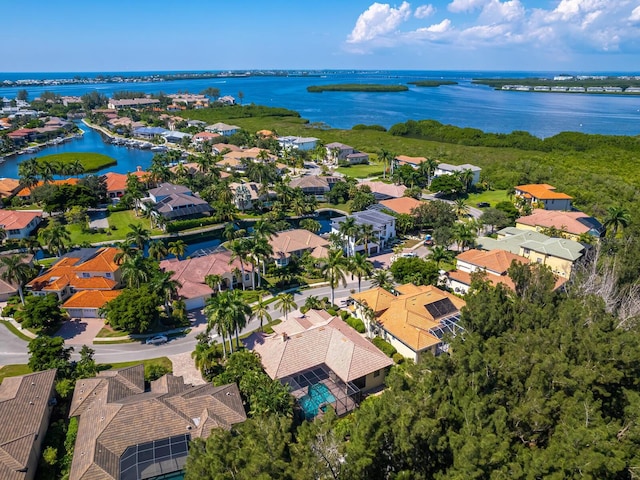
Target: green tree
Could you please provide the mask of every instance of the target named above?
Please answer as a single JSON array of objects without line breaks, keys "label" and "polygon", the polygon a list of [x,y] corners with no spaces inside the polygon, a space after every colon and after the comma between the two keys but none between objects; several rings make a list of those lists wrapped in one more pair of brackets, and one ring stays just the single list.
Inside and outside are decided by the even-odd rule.
[{"label": "green tree", "polygon": [[67,318],[62,310],[58,298],[55,294],[48,294],[43,296],[30,295],[26,297],[25,303],[21,309],[16,312],[15,317],[24,327],[28,328],[41,329],[47,332],[54,331]]},{"label": "green tree", "polygon": [[176,240],[168,243],[168,253],[175,255],[179,259],[184,256],[187,246],[187,244],[182,240]]},{"label": "green tree", "polygon": [[367,259],[366,255],[356,252],[349,260],[347,268],[350,273],[355,276],[358,280],[358,292],[362,291],[361,290],[361,282],[363,277],[366,277],[371,275],[374,269],[373,263]]},{"label": "green tree", "polygon": [[615,238],[619,230],[628,227],[631,220],[630,214],[626,208],[615,206],[607,208],[607,214],[603,222],[603,226],[607,235],[610,234],[611,237]]},{"label": "green tree", "polygon": [[[215,328],[218,333],[223,339],[223,348],[226,341],[225,336],[229,335],[229,340],[231,352],[233,352],[232,336],[235,331],[237,349],[240,345],[239,338],[239,331],[246,326],[247,318],[251,316],[252,312],[251,308],[244,299],[241,292],[233,290],[218,293],[207,300],[207,304],[204,311],[208,320],[208,330]],[[223,354],[226,358],[226,347]]]},{"label": "green tree", "polygon": [[77,379],[94,377],[97,374],[98,370],[94,357],[95,351],[91,348],[86,345],[83,345],[80,351],[80,360],[77,362],[76,367],[75,375]]},{"label": "green tree", "polygon": [[378,287],[382,288],[386,290],[390,290],[393,286],[393,282],[391,276],[390,271],[386,269],[376,269],[372,274],[371,279],[371,283],[373,287]]},{"label": "green tree", "polygon": [[29,368],[33,371],[42,371],[54,368],[58,369],[58,374],[59,378],[66,378],[70,376],[71,372],[70,357],[73,350],[72,346],[65,349],[63,337],[57,337],[39,336],[29,342],[28,349],[30,356],[28,363]]},{"label": "green tree", "polygon": [[346,286],[346,278],[345,273],[347,269],[347,261],[342,250],[338,250],[330,249],[327,257],[323,262],[321,268],[321,272],[325,280],[329,283],[331,290],[331,304],[335,305],[335,289],[341,282],[345,288]]},{"label": "green tree", "polygon": [[426,261],[417,257],[409,257],[407,258],[398,258],[391,265],[390,270],[396,282],[401,283],[412,283],[416,285],[436,285],[439,277],[439,270],[435,261]]},{"label": "green tree", "polygon": [[293,296],[291,293],[281,293],[277,295],[276,300],[274,307],[282,312],[285,316],[285,320],[289,319],[288,318],[288,313],[298,308]]},{"label": "green tree", "polygon": [[263,331],[263,325],[265,321],[268,323],[272,321],[272,318],[269,312],[269,308],[268,303],[265,302],[262,295],[259,295],[258,301],[256,303],[253,307],[253,316],[259,320],[260,324],[260,331]]},{"label": "green tree", "polygon": [[129,231],[126,236],[126,242],[137,247],[140,251],[144,250],[145,245],[149,241],[150,237],[150,232],[146,229],[140,224],[128,224]]},{"label": "green tree", "polygon": [[101,311],[105,318],[105,322],[112,326],[113,328],[133,333],[142,333],[146,332],[158,317],[159,309],[163,302],[159,295],[147,285],[137,288],[125,288],[119,296],[105,304]]},{"label": "green tree", "polygon": [[166,244],[161,240],[155,240],[150,243],[148,251],[149,257],[157,261],[163,260],[169,253]]},{"label": "green tree", "polygon": [[40,237],[49,252],[54,255],[60,255],[66,252],[66,248],[65,242],[71,242],[71,236],[64,226],[56,219],[51,219],[47,227],[46,227],[40,231]]},{"label": "green tree", "polygon": [[25,303],[23,291],[24,286],[34,275],[34,270],[29,264],[25,262],[26,255],[12,255],[0,257],[0,266],[2,266],[3,270],[0,276],[4,281],[17,286],[18,291],[21,302],[23,306]]},{"label": "green tree", "polygon": [[321,228],[321,224],[317,220],[309,218],[306,218],[300,221],[300,228],[310,231],[310,232],[315,233],[319,232]]}]

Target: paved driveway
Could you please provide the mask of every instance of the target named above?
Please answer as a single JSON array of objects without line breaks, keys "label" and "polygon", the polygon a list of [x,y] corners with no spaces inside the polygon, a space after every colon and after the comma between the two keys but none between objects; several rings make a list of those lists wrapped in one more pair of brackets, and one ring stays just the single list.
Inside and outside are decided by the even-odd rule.
[{"label": "paved driveway", "polygon": [[109,223],[107,217],[107,209],[96,209],[94,210],[89,210],[88,213],[90,220],[89,227],[91,228],[100,229],[98,228],[109,229]]},{"label": "paved driveway", "polygon": [[74,318],[66,322],[55,335],[64,338],[67,345],[91,345],[95,337],[104,325],[104,319],[96,318]]}]

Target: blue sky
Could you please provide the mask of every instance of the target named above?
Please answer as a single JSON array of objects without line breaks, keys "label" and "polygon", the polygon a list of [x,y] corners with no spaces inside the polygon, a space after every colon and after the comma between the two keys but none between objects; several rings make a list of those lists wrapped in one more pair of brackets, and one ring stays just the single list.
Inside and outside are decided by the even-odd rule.
[{"label": "blue sky", "polygon": [[640,48],[640,0],[442,0],[387,3],[355,0],[326,0],[311,2],[304,0],[236,1],[188,0],[180,2],[164,0],[120,0],[79,2],[68,0],[31,0],[27,2],[6,2],[2,7],[4,48],[0,61],[1,71],[98,71],[284,69],[348,69],[629,71],[638,67]]}]

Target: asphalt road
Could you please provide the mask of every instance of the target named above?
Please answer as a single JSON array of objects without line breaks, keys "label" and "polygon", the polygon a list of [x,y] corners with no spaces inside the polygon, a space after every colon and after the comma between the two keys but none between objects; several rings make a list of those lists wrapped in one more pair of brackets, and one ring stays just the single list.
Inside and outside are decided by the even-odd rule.
[{"label": "asphalt road", "polygon": [[[174,338],[162,345],[147,345],[142,342],[108,345],[90,345],[95,351],[95,360],[99,363],[124,362],[147,359],[178,354],[193,351],[197,342],[195,336],[206,329],[204,318],[200,312],[191,312],[196,318],[194,327],[190,333],[184,337]],[[27,347],[27,343],[14,335],[5,326],[0,326],[0,365],[19,364],[27,364],[29,357]],[[322,298],[325,296],[330,297],[330,287],[319,287],[295,293],[293,298],[299,307],[303,306],[306,298],[312,295]],[[357,289],[357,280],[352,281],[348,276],[348,283],[346,288],[341,285],[335,290],[336,303],[348,297],[351,289]],[[253,318],[240,334],[248,333],[259,328],[259,321]],[[275,309],[271,303],[270,312],[273,319],[283,318],[283,314]],[[74,360],[79,358],[78,352],[81,347],[73,345],[76,351],[72,357]],[[370,288],[370,282],[362,280],[362,290]]]}]

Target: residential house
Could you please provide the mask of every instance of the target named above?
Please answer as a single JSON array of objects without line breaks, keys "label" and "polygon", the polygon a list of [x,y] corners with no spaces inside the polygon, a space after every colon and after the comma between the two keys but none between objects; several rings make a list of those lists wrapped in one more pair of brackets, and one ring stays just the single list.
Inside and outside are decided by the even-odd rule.
[{"label": "residential house", "polygon": [[193,195],[189,188],[181,185],[177,185],[169,183],[162,183],[155,188],[148,191],[149,195],[148,199],[143,199],[138,202],[142,208],[151,208],[146,204],[149,199],[153,205],[153,214],[161,216],[167,220],[171,220],[187,218],[195,218],[205,215],[209,215],[213,210],[205,200]]},{"label": "residential house", "polygon": [[191,439],[208,437],[214,428],[230,429],[233,425],[245,421],[246,416],[239,391],[235,383],[215,387],[209,383],[195,386],[184,383],[183,378],[168,374],[151,383],[149,390],[145,390],[144,366],[140,364],[132,367],[98,372],[96,377],[77,380],[71,404],[69,417],[79,417],[78,429],[69,479],[132,480],[158,478],[175,478],[184,468]]},{"label": "residential house", "polygon": [[484,250],[505,250],[528,259],[532,262],[548,265],[553,273],[563,278],[570,278],[573,266],[582,258],[586,250],[583,244],[567,239],[550,237],[541,233],[529,230],[522,230],[512,227],[508,227],[498,232],[498,238],[481,237],[476,240],[477,248]]},{"label": "residential house", "polygon": [[172,99],[173,104],[183,104],[190,108],[198,109],[205,108],[209,106],[209,98],[204,95],[194,94],[171,94],[167,97]]},{"label": "residential house", "polygon": [[382,200],[378,204],[389,210],[397,214],[412,214],[413,210],[418,207],[425,203],[412,197],[401,197],[387,200]]},{"label": "residential house", "polygon": [[21,147],[25,145],[30,142],[35,140],[36,129],[21,128],[7,134],[7,138],[11,139],[13,143],[16,147]]},{"label": "residential house", "polygon": [[250,264],[244,264],[245,274],[243,278],[241,272],[243,266],[238,258],[232,259],[231,253],[227,250],[181,260],[174,258],[161,261],[160,268],[166,272],[173,272],[172,279],[179,282],[178,295],[185,301],[187,310],[203,308],[207,299],[216,291],[206,284],[205,279],[208,275],[219,275],[223,278],[219,289],[231,289],[239,287],[248,287],[252,286],[251,274],[254,270]]},{"label": "residential house", "polygon": [[[9,298],[13,296],[18,295],[18,286],[16,283],[7,281],[2,279],[2,276],[7,269],[6,266],[0,263],[0,302],[6,302]],[[31,266],[33,265],[33,255],[29,254],[23,254],[22,262],[27,264]],[[11,256],[11,254],[1,254],[0,258]]]},{"label": "residential house", "polygon": [[149,107],[160,104],[160,100],[152,98],[144,97],[145,98],[121,99],[110,99],[108,103],[108,108],[113,110],[117,110],[129,108],[135,109]]},{"label": "residential house", "polygon": [[419,165],[427,160],[425,157],[413,157],[405,155],[398,155],[393,159],[392,164],[392,172],[396,168],[400,167],[404,165],[408,165],[415,169],[419,168]]},{"label": "residential house", "polygon": [[355,153],[348,154],[346,158],[346,160],[349,164],[353,165],[358,164],[368,164],[369,162],[369,156],[367,153],[361,152],[353,152]]},{"label": "residential house", "polygon": [[364,322],[369,337],[379,336],[391,344],[402,355],[417,362],[427,353],[437,355],[448,350],[448,345],[442,341],[445,334],[455,335],[462,329],[458,324],[460,316],[460,309],[466,304],[463,300],[449,293],[432,286],[416,286],[412,284],[406,284],[395,288],[397,295],[392,295],[379,287],[363,292],[350,295],[354,302],[354,314]]},{"label": "residential house", "polygon": [[107,196],[111,199],[113,203],[117,203],[126,191],[127,181],[128,175],[134,175],[141,183],[146,183],[149,179],[149,173],[142,170],[140,166],[136,171],[128,174],[124,174],[113,172],[108,172],[103,175],[106,184],[107,192]]},{"label": "residential house", "polygon": [[120,286],[121,276],[120,266],[116,263],[115,258],[119,250],[114,247],[78,248],[63,255],[53,266],[27,284],[26,288],[34,295],[56,294],[61,302],[78,292],[85,290],[112,290]]},{"label": "residential house", "polygon": [[353,410],[359,402],[361,393],[379,389],[384,385],[385,376],[393,361],[339,318],[322,311],[311,310],[301,317],[293,318],[273,327],[274,333],[270,335],[257,331],[245,340],[245,345],[260,356],[263,367],[269,376],[288,386],[305,418],[309,420],[323,413],[326,406],[331,405],[338,415],[343,415]]},{"label": "residential house", "polygon": [[270,130],[264,129],[257,131],[256,134],[258,137],[263,139],[274,138],[275,136],[274,132]]},{"label": "residential house", "polygon": [[[357,242],[355,238],[343,238],[348,243],[347,250],[349,252],[367,251],[371,254],[376,254],[381,252],[392,238],[396,237],[396,220],[394,216],[375,210],[364,210],[366,211],[355,212],[348,216],[354,218],[357,225],[367,224],[372,225],[374,233],[374,237],[370,239],[368,246]],[[334,218],[331,224],[332,232],[341,235],[340,226],[348,217],[347,216]]]},{"label": "residential house", "polygon": [[342,178],[330,176],[307,175],[294,178],[288,183],[291,188],[300,188],[305,195],[311,195],[321,201],[325,200],[325,196],[333,187],[337,182],[341,182]]},{"label": "residential house", "polygon": [[222,136],[218,133],[213,133],[204,131],[206,132],[200,132],[192,136],[192,143],[198,145],[202,145],[206,143],[211,143]]},{"label": "residential house", "polygon": [[403,185],[398,185],[386,183],[378,181],[366,181],[359,184],[359,186],[368,186],[376,199],[378,201],[391,199],[403,197],[407,187]]},{"label": "residential house", "polygon": [[555,230],[558,234],[575,241],[579,241],[581,237],[585,234],[597,239],[602,235],[604,229],[601,223],[597,220],[579,211],[566,211],[534,209],[532,214],[518,218],[516,221],[516,228],[524,230],[532,230],[543,233],[549,234],[549,232]]},{"label": "residential house", "polygon": [[[24,201],[30,201],[31,197],[32,191],[41,186],[44,185],[44,182],[38,180],[37,184],[32,187],[25,187],[20,190],[16,195],[16,197]],[[47,183],[55,185],[75,185],[79,182],[78,178],[68,178],[61,180],[54,180]]]},{"label": "residential house", "polygon": [[572,197],[564,193],[556,192],[556,187],[546,184],[531,184],[527,185],[515,186],[515,195],[521,198],[534,207],[544,208],[546,210],[563,210],[567,211],[571,210],[571,203]]},{"label": "residential house", "polygon": [[348,155],[353,153],[356,151],[353,147],[343,144],[339,142],[333,142],[325,145],[326,153],[326,157],[335,163],[341,160],[343,161],[346,160]]},{"label": "residential house", "polygon": [[5,378],[0,386],[0,454],[0,477],[4,480],[34,480],[41,455],[41,449],[49,424],[51,414],[56,401],[54,387],[56,375],[56,370],[52,369],[19,376]]},{"label": "residential house", "polygon": [[229,187],[233,194],[234,203],[238,209],[242,211],[254,208],[254,203],[259,201],[264,204],[277,197],[277,194],[273,191],[262,192],[261,190],[262,186],[255,182],[231,182]]},{"label": "residential house", "polygon": [[110,301],[116,298],[121,294],[123,290],[83,290],[77,292],[70,298],[61,305],[67,312],[70,317],[75,318],[105,318],[101,313],[101,309]]},{"label": "residential house", "polygon": [[318,139],[313,137],[283,136],[285,137],[278,137],[278,142],[282,149],[285,150],[297,149],[306,151],[314,149],[317,145]]},{"label": "residential house", "polygon": [[133,130],[133,136],[146,139],[152,139],[155,137],[163,136],[166,133],[170,131],[166,129],[161,127],[151,127],[143,126],[145,127],[140,127]]},{"label": "residential house", "polygon": [[212,146],[212,150],[214,154],[220,154],[224,155],[225,153],[232,152],[241,152],[242,148],[232,144],[224,143],[217,143]]},{"label": "residential house", "polygon": [[318,259],[326,258],[331,244],[325,239],[309,231],[302,229],[293,229],[276,233],[269,241],[273,251],[272,257],[278,267],[283,267],[289,264],[292,257],[300,258],[305,252],[309,252],[312,257]]},{"label": "residential house", "polygon": [[234,105],[235,103],[235,98],[231,96],[227,95],[226,96],[222,96],[215,100],[215,103],[226,105]]},{"label": "residential house", "polygon": [[434,173],[434,177],[438,177],[444,175],[457,175],[465,171],[468,171],[472,172],[471,185],[476,185],[480,180],[481,168],[471,164],[453,165],[441,162],[437,166]]},{"label": "residential house", "polygon": [[241,127],[234,125],[230,125],[220,122],[219,122],[206,126],[205,131],[212,133],[217,133],[223,136],[230,136],[240,131]]},{"label": "residential house", "polygon": [[42,211],[30,211],[12,210],[0,209],[0,228],[4,229],[7,239],[21,239],[30,236],[40,223],[42,219]]},{"label": "residential house", "polygon": [[176,144],[180,143],[185,139],[191,140],[192,134],[171,130],[166,132],[162,135],[167,142]]}]

